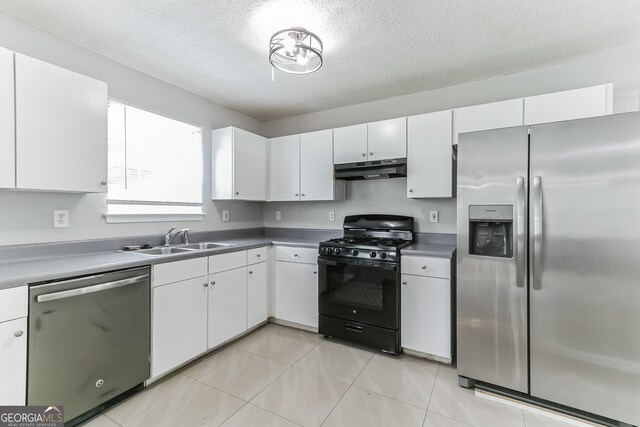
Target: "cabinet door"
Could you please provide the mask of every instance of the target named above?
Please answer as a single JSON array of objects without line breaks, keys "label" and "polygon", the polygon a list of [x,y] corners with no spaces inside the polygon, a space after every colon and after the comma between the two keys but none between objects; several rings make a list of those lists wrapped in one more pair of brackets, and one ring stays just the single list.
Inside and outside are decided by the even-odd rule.
[{"label": "cabinet door", "polygon": [[267,201],[267,139],[240,129],[234,128],[233,180],[234,186],[234,191],[233,198],[242,200]]},{"label": "cabinet door", "polygon": [[301,200],[333,200],[335,187],[333,157],[333,130],[324,130],[316,132],[307,133],[300,135],[300,180]]},{"label": "cabinet door", "polygon": [[268,293],[267,270],[267,262],[263,262],[247,267],[247,328],[250,328],[268,319]]},{"label": "cabinet door", "polygon": [[612,113],[612,84],[596,86],[524,98],[524,123],[528,125],[600,116]]},{"label": "cabinet door", "polygon": [[153,288],[152,343],[152,378],[160,375],[206,351],[207,347],[207,288],[207,276],[187,280]]},{"label": "cabinet door", "polygon": [[308,326],[317,328],[318,324],[318,298],[317,265],[285,262],[276,262],[276,318]]},{"label": "cabinet door", "polygon": [[459,133],[510,127],[523,125],[523,98],[473,106],[463,108],[455,109],[453,113],[453,144],[457,146]]},{"label": "cabinet door", "polygon": [[288,136],[270,139],[270,201],[294,201],[300,199],[300,158],[299,135]]},{"label": "cabinet door", "polygon": [[0,47],[0,188],[15,188],[15,142],[14,87],[14,56],[13,52]]},{"label": "cabinet door", "polygon": [[450,281],[443,279],[406,275],[402,275],[401,301],[402,347],[441,357],[447,360],[451,360],[451,304]]},{"label": "cabinet door", "polygon": [[351,126],[334,129],[334,163],[336,164],[367,161],[367,124],[361,124],[359,125]]},{"label": "cabinet door", "polygon": [[407,171],[407,197],[411,198],[430,197],[452,197],[453,189],[452,124],[452,110],[438,112],[409,117],[408,124]]},{"label": "cabinet door", "polygon": [[16,53],[15,58],[16,123],[16,188],[70,192],[107,192],[107,83]]},{"label": "cabinet door", "polygon": [[0,379],[0,405],[24,405],[26,398],[27,358],[26,360],[27,348],[27,318],[26,317],[0,323]]},{"label": "cabinet door", "polygon": [[242,333],[247,330],[247,267],[236,269],[213,274],[209,276],[210,286],[208,301],[208,347],[212,348]]},{"label": "cabinet door", "polygon": [[407,132],[406,134],[407,118],[400,118],[370,123],[368,125],[368,160],[377,160],[399,158],[404,158],[407,154]]}]

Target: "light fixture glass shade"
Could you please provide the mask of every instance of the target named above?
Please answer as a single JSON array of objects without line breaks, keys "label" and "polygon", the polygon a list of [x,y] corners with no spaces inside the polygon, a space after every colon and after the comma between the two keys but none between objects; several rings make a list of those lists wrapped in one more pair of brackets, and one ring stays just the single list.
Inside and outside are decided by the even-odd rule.
[{"label": "light fixture glass shade", "polygon": [[322,55],[323,47],[322,43],[318,36],[303,28],[299,27],[282,30],[277,32],[272,36],[270,41],[269,60],[272,66],[284,72],[295,74],[306,74],[311,73],[319,69],[323,63]]}]

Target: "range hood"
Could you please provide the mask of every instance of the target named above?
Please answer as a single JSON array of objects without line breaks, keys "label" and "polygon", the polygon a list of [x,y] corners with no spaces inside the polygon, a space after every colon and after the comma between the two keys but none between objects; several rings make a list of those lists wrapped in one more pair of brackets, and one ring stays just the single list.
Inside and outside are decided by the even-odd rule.
[{"label": "range hood", "polygon": [[364,180],[381,179],[403,177],[407,177],[407,162],[406,158],[391,159],[341,164],[335,164],[335,178],[345,180]]}]

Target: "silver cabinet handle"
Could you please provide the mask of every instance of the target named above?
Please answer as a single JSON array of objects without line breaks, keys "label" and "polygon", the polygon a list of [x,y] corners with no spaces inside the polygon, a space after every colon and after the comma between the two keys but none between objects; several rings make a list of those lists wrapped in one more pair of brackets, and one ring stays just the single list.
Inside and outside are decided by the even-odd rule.
[{"label": "silver cabinet handle", "polygon": [[256,257],[259,258],[261,257],[261,254],[256,254]]},{"label": "silver cabinet handle", "polygon": [[103,186],[106,186],[107,185],[107,181],[106,180],[103,180],[99,183]]},{"label": "silver cabinet handle", "polygon": [[208,287],[208,283],[204,283],[203,285],[205,288]]},{"label": "silver cabinet handle", "polygon": [[407,281],[402,281],[403,286],[404,285],[407,285]]},{"label": "silver cabinet handle", "polygon": [[253,274],[253,271],[250,271],[247,273],[252,274]]},{"label": "silver cabinet handle", "polygon": [[410,193],[414,191],[413,189],[409,189],[409,191]]},{"label": "silver cabinet handle", "polygon": [[313,274],[315,275],[319,272],[316,271],[314,271]]},{"label": "silver cabinet handle", "polygon": [[541,290],[541,282],[540,273],[542,266],[542,239],[543,235],[542,200],[542,185],[540,176],[534,176],[533,179],[532,200],[533,215],[533,228],[532,232],[533,236],[533,253],[531,258],[532,270],[532,288],[535,290]]},{"label": "silver cabinet handle", "polygon": [[422,265],[421,267],[424,271],[425,269],[426,271],[427,267],[426,265]]},{"label": "silver cabinet handle", "polygon": [[525,224],[526,226],[525,213],[526,209],[525,204],[525,200],[526,196],[525,191],[525,181],[523,176],[517,176],[516,181],[516,252],[515,256],[516,260],[516,287],[525,287]]},{"label": "silver cabinet handle", "polygon": [[19,331],[15,331],[14,334],[15,337],[20,337],[22,336],[24,332],[21,330],[17,330]]},{"label": "silver cabinet handle", "polygon": [[303,193],[300,195],[303,197],[305,197],[305,194]]},{"label": "silver cabinet handle", "polygon": [[294,253],[294,257],[298,257],[300,256],[296,253],[295,255]]},{"label": "silver cabinet handle", "polygon": [[139,276],[96,285],[57,292],[37,296],[37,302],[46,302],[83,295],[103,291],[134,284],[148,279],[149,275],[144,275]]},{"label": "silver cabinet handle", "polygon": [[215,285],[216,282],[215,281],[211,281],[210,283],[212,286]]},{"label": "silver cabinet handle", "polygon": [[374,153],[373,152],[369,152],[369,154],[371,157]]},{"label": "silver cabinet handle", "polygon": [[363,156],[361,157],[366,157],[366,153],[363,152],[361,155]]},{"label": "silver cabinet handle", "polygon": [[298,196],[300,195],[297,193],[295,193],[296,198]]},{"label": "silver cabinet handle", "polygon": [[239,195],[240,193],[239,192],[235,192],[235,195]]}]

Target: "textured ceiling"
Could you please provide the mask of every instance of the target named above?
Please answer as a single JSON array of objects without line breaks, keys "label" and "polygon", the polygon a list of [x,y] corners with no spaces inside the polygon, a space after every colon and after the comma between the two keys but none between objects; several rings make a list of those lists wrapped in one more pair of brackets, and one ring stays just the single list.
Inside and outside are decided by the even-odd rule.
[{"label": "textured ceiling", "polygon": [[[640,0],[393,0],[383,1],[293,0],[0,0],[0,12],[198,94],[220,104],[263,120],[267,120],[394,96],[527,69],[562,61],[582,54],[640,42]],[[267,59],[268,41],[271,33],[290,26],[303,26],[319,35],[325,44],[325,64],[319,71],[307,76],[292,76],[275,71],[275,82]]]}]

